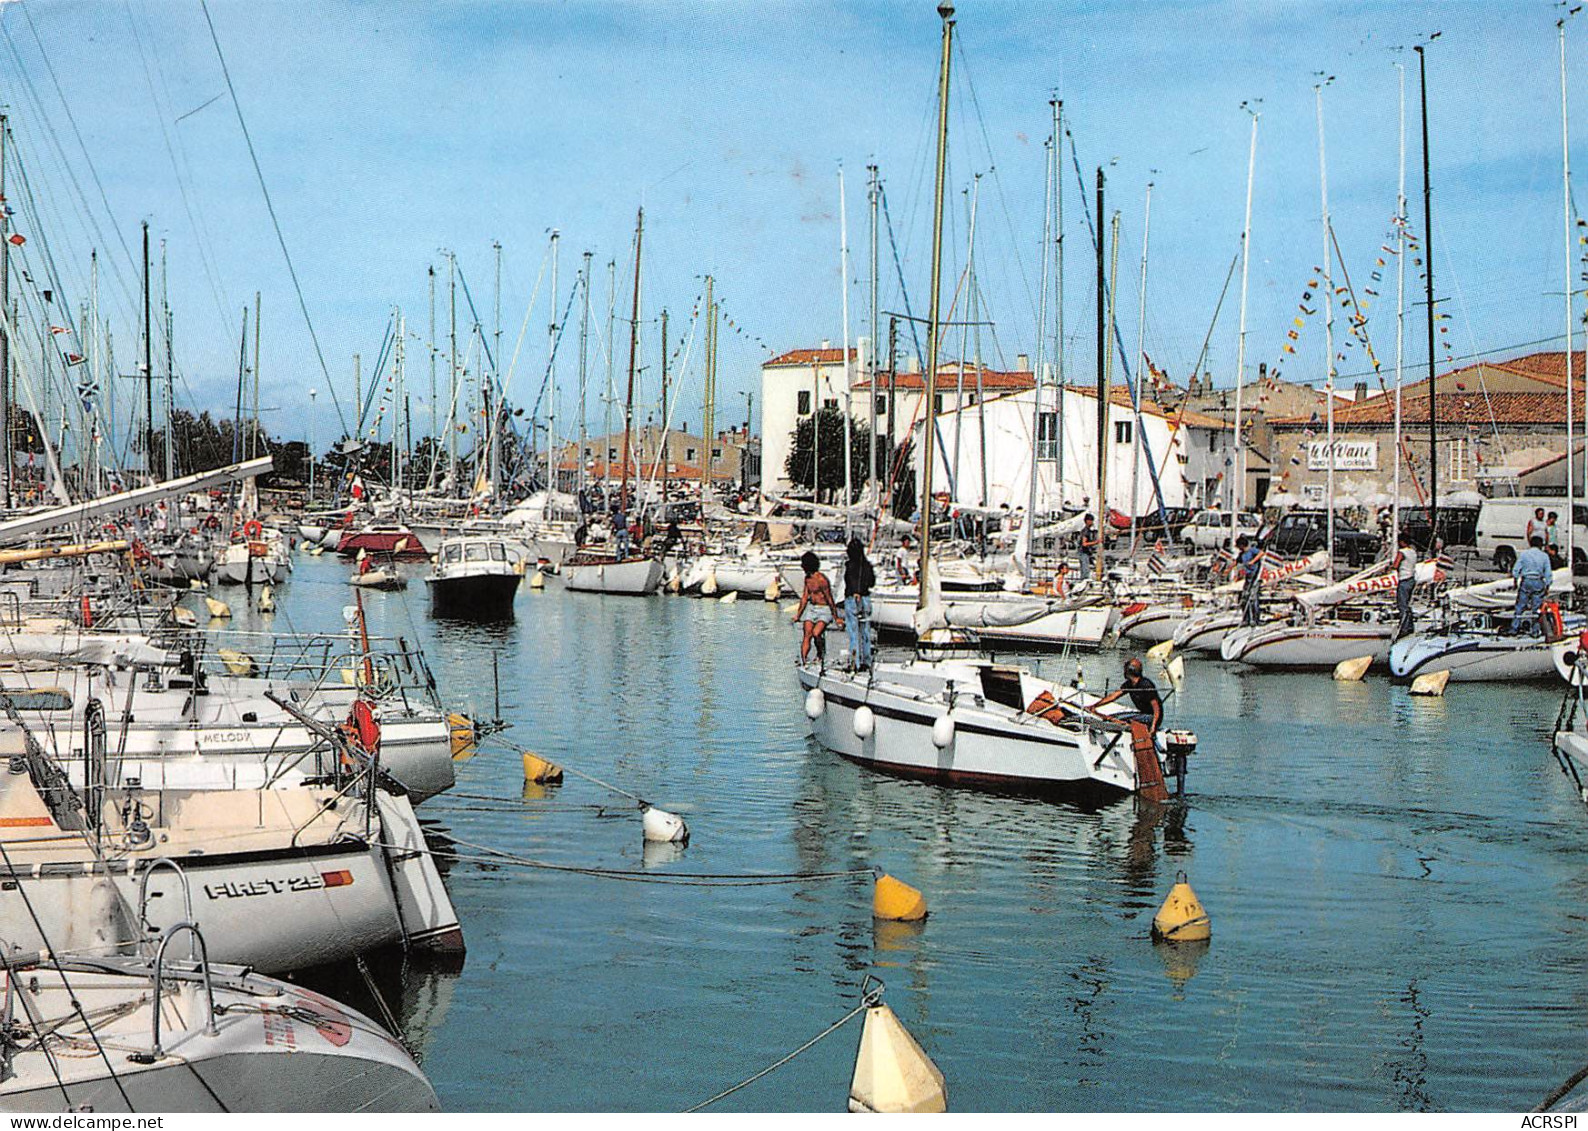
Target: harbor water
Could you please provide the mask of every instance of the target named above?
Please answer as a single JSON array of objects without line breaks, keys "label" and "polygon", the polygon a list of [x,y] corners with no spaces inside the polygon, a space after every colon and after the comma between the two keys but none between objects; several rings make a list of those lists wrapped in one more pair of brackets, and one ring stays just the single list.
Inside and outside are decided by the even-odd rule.
[{"label": "harbor water", "polygon": [[[947,1076],[951,1110],[1525,1110],[1580,1065],[1588,1018],[1588,819],[1548,750],[1561,685],[1452,685],[1444,698],[1420,699],[1376,676],[1354,685],[1315,675],[1260,674],[1193,657],[1168,718],[1200,735],[1184,802],[1156,808],[1125,799],[1098,811],[892,779],[850,764],[809,742],[794,670],[797,636],[784,608],[749,600],[632,599],[521,589],[511,625],[432,621],[420,570],[408,568],[408,592],[365,594],[370,631],[421,641],[448,705],[492,715],[494,657],[507,739],[683,814],[694,836],[687,849],[643,847],[636,805],[575,776],[552,787],[525,787],[519,755],[491,741],[458,767],[458,788],[421,808],[433,834],[558,865],[649,873],[813,873],[879,866],[924,891],[932,912],[922,925],[874,923],[867,877],[728,887],[659,884],[457,860],[448,879],[469,946],[461,971],[410,964],[376,974],[446,1108],[457,1110],[665,1110],[689,1107],[771,1064],[854,1008],[866,974],[886,983],[885,999]],[[845,1105],[859,1020],[716,1107],[721,1110],[837,1110]],[[351,596],[345,563],[301,556],[270,623],[278,630],[336,630]],[[1213,917],[1212,943],[1196,950],[1155,945],[1148,936],[1153,912],[1183,870]],[[1120,652],[1081,657],[1088,688],[1119,681]],[[1034,660],[1048,676],[1074,676],[1075,657]],[[265,624],[232,590],[239,628]]]}]

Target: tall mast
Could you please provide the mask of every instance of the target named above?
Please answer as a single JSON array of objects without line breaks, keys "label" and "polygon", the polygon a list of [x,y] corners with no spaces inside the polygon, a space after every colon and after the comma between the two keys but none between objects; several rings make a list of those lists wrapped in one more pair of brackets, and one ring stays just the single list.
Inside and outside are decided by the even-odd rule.
[{"label": "tall mast", "polygon": [[1237,516],[1245,504],[1244,423],[1243,415],[1244,367],[1247,319],[1248,280],[1250,253],[1251,217],[1259,112],[1249,103],[1244,105],[1251,117],[1251,128],[1245,208],[1241,241],[1242,270],[1235,382],[1235,426],[1231,492],[1230,536],[1232,549],[1236,533]]},{"label": "tall mast", "polygon": [[[1120,238],[1120,214],[1116,211],[1111,219],[1109,288],[1107,298],[1107,326],[1112,327],[1115,322],[1118,270],[1118,254]],[[1100,401],[1100,429],[1105,429],[1111,415],[1112,369],[1115,352],[1111,342],[1105,353],[1105,367],[1102,385],[1108,396]],[[1107,468],[1109,460],[1106,451],[1106,445],[1100,442],[1099,451],[1099,496],[1101,500],[1099,530],[1103,529],[1108,511],[1107,500]],[[1104,545],[1100,542],[1096,560],[1096,577],[1100,582],[1104,575]]]},{"label": "tall mast", "polygon": [[1574,464],[1573,441],[1574,424],[1573,353],[1573,236],[1570,179],[1565,20],[1564,15],[1559,21],[1562,140],[1564,247],[1565,368],[1566,391],[1566,443],[1565,466],[1566,494],[1566,559],[1569,564],[1574,561]]},{"label": "tall mast", "polygon": [[[495,268],[492,373],[493,392],[499,394],[502,390],[500,368],[501,356],[501,278],[502,246],[499,241],[493,241]],[[500,454],[499,450],[501,409],[499,405],[492,413],[489,423],[490,446],[489,450],[491,496],[494,504],[499,476]],[[555,312],[555,287],[553,293],[553,308]]]},{"label": "tall mast", "polygon": [[[114,391],[103,375],[103,354],[100,341],[97,250],[92,250],[90,260],[89,330],[85,344],[90,383],[102,390],[106,416],[106,441],[113,461],[115,450],[114,409]],[[0,504],[7,496],[5,485],[9,477],[9,468],[0,473]],[[4,334],[0,331],[0,360],[4,357]],[[4,242],[4,218],[0,215],[0,242]],[[4,381],[0,379],[0,401],[4,396]],[[3,423],[0,423],[0,436],[5,434]],[[4,374],[4,365],[0,362],[0,374]],[[0,279],[5,274],[0,269]],[[0,135],[4,126],[0,125]],[[0,199],[4,190],[0,189]]]},{"label": "tall mast", "polygon": [[615,336],[616,270],[615,259],[609,261],[609,275],[608,332],[606,338],[606,395],[604,399],[603,476],[602,494],[606,497],[610,487],[610,475],[611,443],[613,431],[612,413],[615,396],[614,379]]},{"label": "tall mast", "polygon": [[[1431,222],[1431,194],[1425,57],[1423,44],[1415,47],[1419,62],[1423,164],[1423,190],[1425,219],[1423,237],[1425,269],[1425,289],[1429,385],[1429,434],[1430,496],[1429,513],[1431,537],[1438,529],[1438,475],[1436,442],[1437,432],[1437,411],[1435,361],[1433,245]],[[1567,384],[1568,422],[1571,418],[1570,401],[1572,392],[1569,380]],[[1571,449],[1568,432],[1567,458],[1569,462]],[[1570,482],[1570,465],[1568,461],[1568,486]]]},{"label": "tall mast", "polygon": [[852,399],[852,371],[850,363],[849,302],[849,279],[847,233],[847,213],[843,170],[841,164],[838,170],[840,245],[841,320],[842,338],[841,350],[844,386],[844,416],[840,433],[843,446],[845,528],[847,536],[850,531],[851,518],[850,511],[853,501],[853,482],[851,429],[853,424]]},{"label": "tall mast", "polygon": [[153,407],[153,381],[151,324],[150,249],[148,224],[146,220],[142,225],[143,287],[142,291],[143,309],[143,353],[142,370],[145,388],[145,467],[150,477],[154,478],[153,449],[154,425]]},{"label": "tall mast", "polygon": [[1397,278],[1396,341],[1393,475],[1392,480],[1392,529],[1397,539],[1400,531],[1401,473],[1403,461],[1403,364],[1405,309],[1404,300],[1407,203],[1405,184],[1406,161],[1405,102],[1405,66],[1397,61],[1399,91],[1398,140],[1398,178],[1396,226]]},{"label": "tall mast", "polygon": [[942,0],[937,9],[942,21],[942,37],[938,100],[937,144],[932,222],[933,228],[926,376],[924,393],[921,504],[918,610],[928,606],[930,589],[928,578],[930,559],[933,455],[935,446],[937,373],[939,357],[942,236],[947,149],[950,70],[954,8],[948,0]]},{"label": "tall mast", "polygon": [[1064,133],[1062,127],[1062,99],[1052,102],[1054,119],[1054,257],[1055,290],[1054,309],[1055,326],[1052,361],[1057,380],[1056,419],[1057,441],[1056,445],[1057,465],[1056,485],[1060,512],[1064,505],[1065,369],[1064,358],[1064,245],[1062,200],[1063,196],[1062,154]]},{"label": "tall mast", "polygon": [[[669,405],[668,340],[669,312],[664,308],[660,313],[660,366],[662,442],[659,451],[661,466],[662,500],[666,503],[669,481],[669,463],[667,438],[670,426]],[[658,457],[653,455],[653,476],[655,473],[655,461]]]},{"label": "tall mast", "polygon": [[174,409],[174,322],[173,313],[168,300],[165,240],[161,240],[161,285],[166,355],[165,364],[165,459],[164,478],[169,480],[175,477],[174,449],[175,444],[173,423]]},{"label": "tall mast", "polygon": [[404,400],[405,356],[405,322],[400,307],[396,313],[397,324],[394,342],[394,383],[392,433],[390,449],[390,478],[394,494],[400,496],[402,484],[401,452],[402,446],[398,415]]},{"label": "tall mast", "polygon": [[879,505],[879,497],[875,489],[877,433],[877,365],[879,324],[878,267],[878,204],[879,196],[878,165],[868,165],[869,242],[870,276],[870,332],[867,356],[867,384],[869,404],[869,430],[867,450],[866,492],[873,505]]},{"label": "tall mast", "polygon": [[558,415],[558,391],[555,367],[556,345],[558,330],[558,276],[560,241],[560,231],[553,229],[550,239],[551,270],[550,275],[550,321],[548,325],[548,378],[550,390],[547,436],[547,506],[550,507],[551,493],[555,488],[553,468],[553,452],[556,446],[555,425]]},{"label": "tall mast", "polygon": [[1324,82],[1315,86],[1315,102],[1317,123],[1320,179],[1322,240],[1324,257],[1322,262],[1325,305],[1325,384],[1327,429],[1326,456],[1326,543],[1330,561],[1330,577],[1334,577],[1335,545],[1334,517],[1335,479],[1335,395],[1334,382],[1335,370],[1332,331],[1334,315],[1332,268],[1331,226],[1328,199],[1324,124],[1321,94]]},{"label": "tall mast", "polygon": [[[14,316],[5,327],[0,327],[0,439],[0,502],[9,507],[12,501],[11,391],[11,336],[16,324]],[[10,307],[9,284],[9,264],[8,211],[5,205],[5,185],[6,147],[9,135],[8,115],[0,112],[0,312]],[[94,278],[97,285],[97,252],[93,260],[96,267]]]},{"label": "tall mast", "polygon": [[1058,133],[1057,115],[1055,111],[1054,135],[1045,141],[1043,229],[1041,245],[1041,262],[1035,357],[1032,419],[1031,426],[1031,459],[1025,522],[1026,549],[1022,565],[1025,582],[1029,585],[1032,575],[1040,461],[1044,354],[1050,266],[1049,245],[1051,239],[1053,198],[1053,175]]},{"label": "tall mast", "polygon": [[[1106,300],[1105,247],[1102,223],[1104,212],[1105,180],[1102,168],[1098,167],[1096,173],[1096,199],[1097,237],[1095,253],[1096,283],[1096,472],[1093,508],[1100,532],[1107,523],[1106,484],[1106,427],[1110,393],[1105,372],[1106,360],[1110,354],[1106,334]],[[1097,559],[1098,576],[1101,577],[1101,563],[1104,556],[1100,544]]]},{"label": "tall mast", "polygon": [[590,294],[590,280],[592,253],[587,250],[583,255],[583,264],[581,274],[583,288],[580,331],[579,382],[579,417],[577,457],[577,480],[578,490],[582,496],[586,488],[587,408],[587,376]]},{"label": "tall mast", "polygon": [[261,305],[261,293],[256,290],[253,349],[252,400],[252,426],[249,436],[249,458],[257,457],[259,444],[260,388],[260,371]]},{"label": "tall mast", "polygon": [[[1141,454],[1145,441],[1141,426],[1142,384],[1148,372],[1145,351],[1145,317],[1148,276],[1150,221],[1150,206],[1153,183],[1149,180],[1145,193],[1143,239],[1138,304],[1138,349],[1133,386],[1133,425],[1135,432],[1132,445],[1131,508],[1131,545],[1134,552],[1137,540],[1137,517],[1140,512],[1140,476]],[[1239,383],[1239,365],[1236,378]]]},{"label": "tall mast", "polygon": [[631,454],[631,438],[635,375],[637,360],[640,302],[640,272],[643,237],[643,206],[638,210],[635,243],[635,261],[633,287],[629,362],[624,414],[624,434],[622,456],[621,484],[619,495],[620,506],[627,508],[628,501],[627,496]]},{"label": "tall mast", "polygon": [[[973,363],[976,375],[977,417],[979,449],[980,487],[980,504],[984,509],[988,504],[987,437],[986,432],[985,394],[981,349],[981,317],[979,288],[973,242],[969,266],[970,301],[968,309],[973,326]],[[986,518],[985,514],[981,518],[981,529],[985,534]],[[976,195],[979,196],[979,178],[978,174]],[[973,203],[973,216],[977,208]]]},{"label": "tall mast", "polygon": [[431,455],[429,473],[427,477],[427,487],[434,488],[434,476],[439,454],[437,447],[439,440],[436,370],[437,353],[436,336],[435,275],[434,268],[431,264],[427,269],[429,296],[429,335],[428,340]]},{"label": "tall mast", "polygon": [[705,302],[706,308],[705,391],[703,410],[703,439],[705,447],[702,460],[701,498],[703,518],[714,461],[712,457],[715,419],[716,381],[716,350],[717,316],[714,294],[714,277],[708,274],[706,278]]},{"label": "tall mast", "polygon": [[[449,408],[447,416],[448,449],[448,475],[452,481],[454,497],[462,492],[457,473],[457,434],[456,419],[458,396],[457,336],[456,327],[456,277],[455,254],[448,250],[449,282]],[[362,405],[355,404],[355,418],[361,417]]]}]

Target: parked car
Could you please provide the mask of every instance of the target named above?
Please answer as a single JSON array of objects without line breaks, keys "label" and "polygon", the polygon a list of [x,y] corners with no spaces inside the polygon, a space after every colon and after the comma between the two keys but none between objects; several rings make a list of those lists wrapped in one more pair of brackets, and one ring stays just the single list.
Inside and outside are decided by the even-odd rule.
[{"label": "parked car", "polygon": [[[1450,506],[1440,505],[1438,513],[1439,534],[1445,547],[1476,546],[1478,524],[1481,506]],[[1420,552],[1427,552],[1432,543],[1427,507],[1412,508],[1401,511],[1401,528]]]},{"label": "parked car", "polygon": [[[1528,522],[1537,508],[1558,513],[1564,511],[1564,499],[1560,497],[1524,497],[1485,498],[1477,517],[1474,541],[1480,556],[1490,558],[1497,568],[1508,571],[1513,567],[1520,551],[1525,548],[1524,539]],[[1581,572],[1588,563],[1588,506],[1578,504],[1573,507],[1573,572]],[[1565,533],[1563,529],[1558,538],[1563,553],[1566,542]]]},{"label": "parked car", "polygon": [[[1207,550],[1232,547],[1231,512],[1215,509],[1206,509],[1197,513],[1193,520],[1182,531],[1181,540],[1188,549]],[[1246,511],[1235,516],[1234,527],[1234,538],[1243,534],[1255,538],[1261,526],[1261,517]]]},{"label": "parked car", "polygon": [[[1324,510],[1295,510],[1282,516],[1268,538],[1268,548],[1293,557],[1309,554],[1328,547],[1328,519]],[[1376,535],[1364,531],[1337,515],[1334,522],[1335,557],[1353,567],[1370,564],[1379,557],[1380,541]]]},{"label": "parked car", "polygon": [[1136,525],[1139,536],[1148,539],[1164,538],[1169,541],[1176,541],[1180,539],[1183,530],[1192,519],[1195,513],[1192,507],[1166,507],[1161,514],[1156,507],[1148,513],[1137,518]]}]

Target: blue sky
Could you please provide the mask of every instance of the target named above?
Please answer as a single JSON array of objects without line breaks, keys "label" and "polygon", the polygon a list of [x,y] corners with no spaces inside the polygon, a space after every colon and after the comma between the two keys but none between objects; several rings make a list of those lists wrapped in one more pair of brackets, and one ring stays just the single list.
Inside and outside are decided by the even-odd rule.
[{"label": "blue sky", "polygon": [[[722,332],[719,418],[740,418],[765,354],[841,336],[837,168],[847,177],[852,334],[864,334],[868,299],[866,164],[879,163],[912,307],[925,309],[938,22],[932,3],[212,3],[210,8],[339,398],[349,406],[354,352],[371,365],[395,305],[407,314],[417,434],[428,424],[426,268],[454,249],[489,331],[494,240],[504,244],[504,353],[511,356],[553,227],[561,231],[560,309],[585,249],[596,255],[593,320],[604,333],[608,260],[617,261],[620,315],[627,316],[634,210],[646,205],[644,401],[656,400],[656,311],[670,308],[675,345],[708,271],[738,332]],[[1121,211],[1119,321],[1134,351],[1144,186],[1153,181],[1146,350],[1181,381],[1195,360],[1240,234],[1249,120],[1239,103],[1262,98],[1253,220],[1248,362],[1276,360],[1322,246],[1313,86],[1322,71],[1334,229],[1358,290],[1366,286],[1396,202],[1397,59],[1408,63],[1408,185],[1414,229],[1423,227],[1415,56],[1394,50],[1441,31],[1429,52],[1436,275],[1455,355],[1500,350],[1562,334],[1562,235],[1557,14],[1553,4],[970,3],[959,5],[951,137],[950,281],[964,258],[966,185],[981,172],[977,265],[996,336],[983,350],[995,363],[1034,351],[1048,97],[1060,93],[1089,190],[1095,165],[1108,167],[1108,211]],[[213,409],[230,405],[241,307],[264,292],[263,385],[273,433],[305,435],[307,389],[318,387],[321,438],[336,428],[320,371],[197,3],[27,2],[0,6],[6,98],[68,302],[86,299],[88,248],[108,245],[101,292],[124,372],[130,372],[137,274],[119,240],[135,250],[140,219],[168,241],[182,401]],[[1092,374],[1093,272],[1077,184],[1065,150],[1066,362],[1075,380]],[[531,401],[546,363],[544,285],[519,354],[511,394]],[[1322,324],[1310,319],[1284,375],[1316,381],[1323,374]],[[1226,383],[1235,363],[1234,288],[1213,335],[1211,368]],[[572,325],[557,358],[564,432],[575,418],[577,344]],[[1385,366],[1394,359],[1393,274],[1368,326]],[[1588,97],[1588,23],[1576,22],[1567,45],[1574,97]],[[683,377],[680,417],[699,427],[700,350]],[[883,309],[902,305],[888,239],[882,239]],[[1424,364],[1421,320],[1408,320],[1408,363]],[[1365,368],[1358,348],[1340,366],[1347,375]],[[591,388],[605,380],[596,348]]]}]

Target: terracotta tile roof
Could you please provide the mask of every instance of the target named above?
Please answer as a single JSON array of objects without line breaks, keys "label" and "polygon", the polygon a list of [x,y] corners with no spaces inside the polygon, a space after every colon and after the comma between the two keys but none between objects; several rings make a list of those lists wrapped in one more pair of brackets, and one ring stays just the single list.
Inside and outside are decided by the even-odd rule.
[{"label": "terracotta tile roof", "polygon": [[[984,391],[1006,392],[1027,390],[1034,387],[1034,377],[1030,371],[998,371],[982,366],[980,382]],[[937,390],[941,393],[957,390],[959,379],[959,362],[947,362],[939,365]],[[922,391],[925,386],[925,374],[901,372],[896,375],[896,388],[905,391]],[[967,363],[964,380],[967,392],[974,392],[977,377],[976,366]],[[871,387],[870,377],[858,377],[853,384],[854,391],[869,391]],[[889,389],[889,374],[880,371],[877,376],[879,391],[884,392]]]},{"label": "terracotta tile roof", "polygon": [[[1453,371],[1449,376],[1458,376],[1464,372],[1475,371],[1481,366],[1543,381],[1564,389],[1565,383],[1565,351],[1552,351],[1531,354],[1503,362],[1486,362]],[[1581,388],[1588,356],[1582,351],[1572,351],[1572,371],[1576,387]]]},{"label": "terracotta tile roof", "polygon": [[[1566,398],[1564,391],[1530,393],[1502,392],[1486,395],[1473,392],[1438,393],[1439,424],[1488,426],[1492,424],[1505,425],[1556,426],[1564,429]],[[1394,396],[1381,394],[1361,402],[1335,408],[1335,427],[1372,426],[1391,426],[1394,422]],[[1407,427],[1420,423],[1426,426],[1428,419],[1428,398],[1424,390],[1419,396],[1407,389],[1402,396],[1402,422]],[[1316,424],[1324,419],[1321,412],[1317,418],[1299,417],[1271,420],[1270,424],[1277,429],[1291,429]]]},{"label": "terracotta tile roof", "polygon": [[[819,361],[823,364],[842,364],[845,354],[841,346],[832,348],[798,349],[791,350],[762,363],[763,368],[786,366],[809,366]],[[858,360],[858,350],[852,347],[848,352],[850,358]]]},{"label": "terracotta tile roof", "polygon": [[[1178,408],[1163,405],[1144,398],[1141,404],[1142,412],[1192,426],[1221,430],[1233,430],[1233,424],[1189,408],[1182,413]],[[1115,407],[1132,408],[1133,403],[1129,388],[1123,385],[1116,385],[1111,388],[1111,402]],[[1095,386],[1075,385],[1066,385],[1066,392],[1096,398]]]}]

